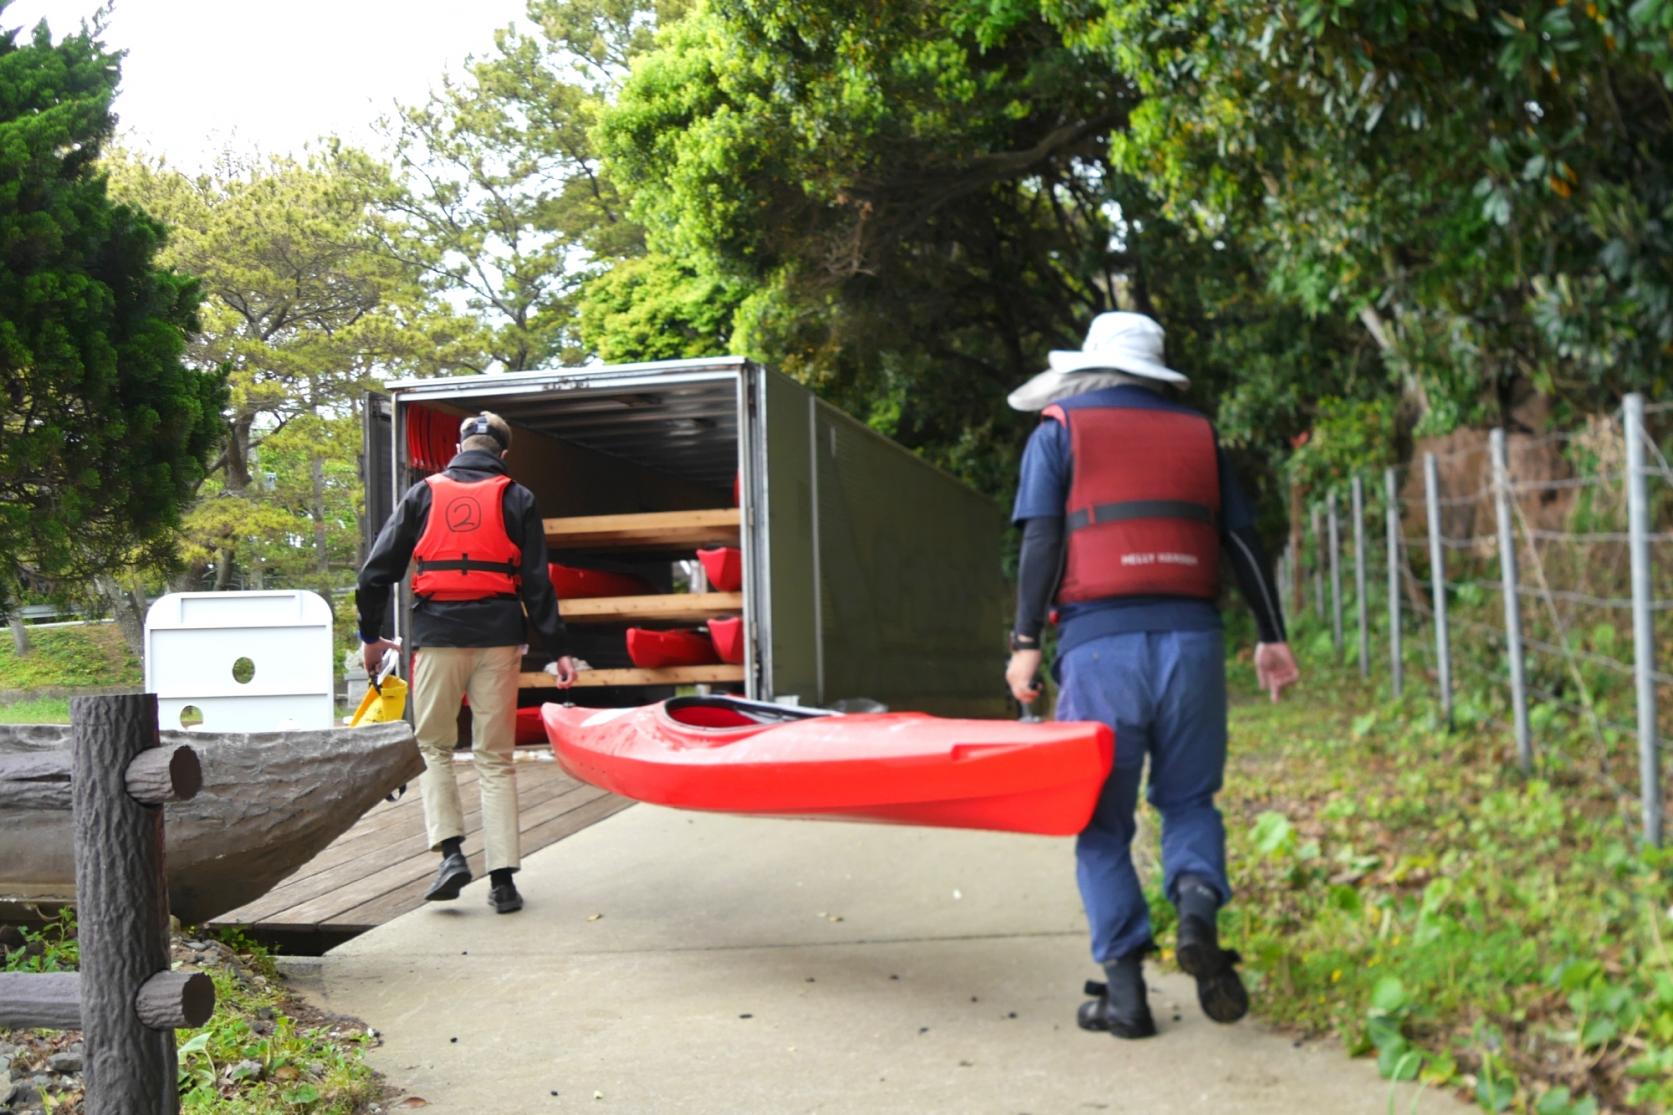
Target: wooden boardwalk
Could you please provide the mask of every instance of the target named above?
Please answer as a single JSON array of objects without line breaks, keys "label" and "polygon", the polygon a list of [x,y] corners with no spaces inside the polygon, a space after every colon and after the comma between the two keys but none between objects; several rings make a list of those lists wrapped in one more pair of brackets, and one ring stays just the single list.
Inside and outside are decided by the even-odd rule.
[{"label": "wooden boardwalk", "polygon": [[[423,894],[432,880],[439,857],[426,847],[421,800],[416,779],[398,802],[378,804],[332,844],[263,897],[210,922],[214,927],[236,927],[256,937],[306,952],[310,942],[327,948],[423,905]],[[517,764],[522,853],[525,857],[625,808],[631,802],[569,778],[548,756],[520,751]],[[465,752],[456,759],[466,830],[464,850],[478,879],[485,878],[479,794],[475,769]],[[467,894],[482,901],[474,888]]]}]

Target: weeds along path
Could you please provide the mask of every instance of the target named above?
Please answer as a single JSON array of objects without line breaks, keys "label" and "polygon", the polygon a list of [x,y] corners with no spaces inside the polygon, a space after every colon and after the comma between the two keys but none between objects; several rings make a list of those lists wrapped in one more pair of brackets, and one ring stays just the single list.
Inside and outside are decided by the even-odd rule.
[{"label": "weeds along path", "polygon": [[[1256,982],[1255,1009],[1272,1021],[1311,1034],[1336,1033],[1353,1053],[1374,1056],[1384,1076],[1462,1089],[1488,1111],[1529,1111],[1549,1115],[1668,1110],[1673,1095],[1673,853],[1640,847],[1632,807],[1590,774],[1589,737],[1545,747],[1532,778],[1518,774],[1512,739],[1497,727],[1444,732],[1430,712],[1432,680],[1413,676],[1404,703],[1392,703],[1354,673],[1315,653],[1304,665],[1304,681],[1276,706],[1253,694],[1233,709],[1224,809],[1235,897],[1222,929],[1241,949]],[[1152,900],[1161,932],[1173,915],[1155,884]],[[1252,689],[1252,668],[1233,662],[1233,688]]]}]

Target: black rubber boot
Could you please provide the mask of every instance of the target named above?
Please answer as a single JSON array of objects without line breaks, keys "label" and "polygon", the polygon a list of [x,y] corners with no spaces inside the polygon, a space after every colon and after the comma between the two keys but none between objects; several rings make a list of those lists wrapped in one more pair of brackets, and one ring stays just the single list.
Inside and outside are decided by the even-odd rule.
[{"label": "black rubber boot", "polygon": [[1096,998],[1081,1005],[1077,1013],[1077,1024],[1084,1030],[1107,1032],[1118,1038],[1139,1039],[1153,1036],[1158,1033],[1148,1004],[1142,966],[1144,952],[1140,951],[1106,965],[1105,970],[1108,982],[1087,981],[1084,988],[1086,994]]},{"label": "black rubber boot", "polygon": [[1178,904],[1179,924],[1176,952],[1180,968],[1196,980],[1199,1006],[1209,1018],[1220,1023],[1235,1023],[1248,1012],[1248,995],[1235,966],[1241,959],[1237,951],[1220,948],[1217,935],[1218,896],[1212,888],[1194,877],[1187,877],[1180,880]]}]

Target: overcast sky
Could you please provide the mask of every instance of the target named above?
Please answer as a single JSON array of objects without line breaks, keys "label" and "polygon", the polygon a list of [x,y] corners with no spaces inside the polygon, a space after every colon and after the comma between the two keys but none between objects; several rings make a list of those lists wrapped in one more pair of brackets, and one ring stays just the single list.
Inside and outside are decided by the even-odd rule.
[{"label": "overcast sky", "polygon": [[[180,169],[205,169],[222,148],[300,154],[306,142],[331,133],[360,144],[372,144],[371,122],[398,102],[420,102],[446,69],[458,70],[466,56],[491,50],[493,31],[521,17],[526,0],[116,0],[104,39],[109,48],[126,50],[116,104],[121,142],[163,156]],[[0,27],[30,29],[45,17],[55,39],[75,30],[99,8],[99,0],[17,0],[0,12]]]}]

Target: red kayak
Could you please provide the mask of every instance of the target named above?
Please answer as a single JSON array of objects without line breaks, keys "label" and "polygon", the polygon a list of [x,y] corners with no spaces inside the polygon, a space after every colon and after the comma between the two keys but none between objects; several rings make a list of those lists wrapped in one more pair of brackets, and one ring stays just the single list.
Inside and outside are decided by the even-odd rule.
[{"label": "red kayak", "polygon": [[540,707],[525,707],[516,709],[514,742],[518,745],[536,744],[543,741],[545,736]]},{"label": "red kayak", "polygon": [[681,630],[667,631],[630,627],[626,633],[626,643],[629,656],[635,666],[642,669],[655,669],[668,667],[715,664],[719,661],[714,643],[707,637],[697,632]]},{"label": "red kayak", "polygon": [[696,550],[696,554],[704,569],[711,587],[715,592],[738,592],[742,582],[742,555],[740,549],[727,547]]},{"label": "red kayak", "polygon": [[549,567],[549,576],[559,600],[618,596],[624,596],[652,594],[655,590],[647,581],[633,575],[551,563]]},{"label": "red kayak", "polygon": [[573,777],[634,800],[688,809],[815,819],[839,819],[1073,836],[1088,823],[1113,760],[1114,735],[1105,724],[942,719],[919,713],[834,714],[719,697],[684,697],[638,708],[601,710],[547,703],[542,708],[546,731],[558,761]]},{"label": "red kayak", "polygon": [[711,619],[706,625],[715,650],[721,662],[729,664],[743,664],[745,659],[743,620],[739,617]]}]

